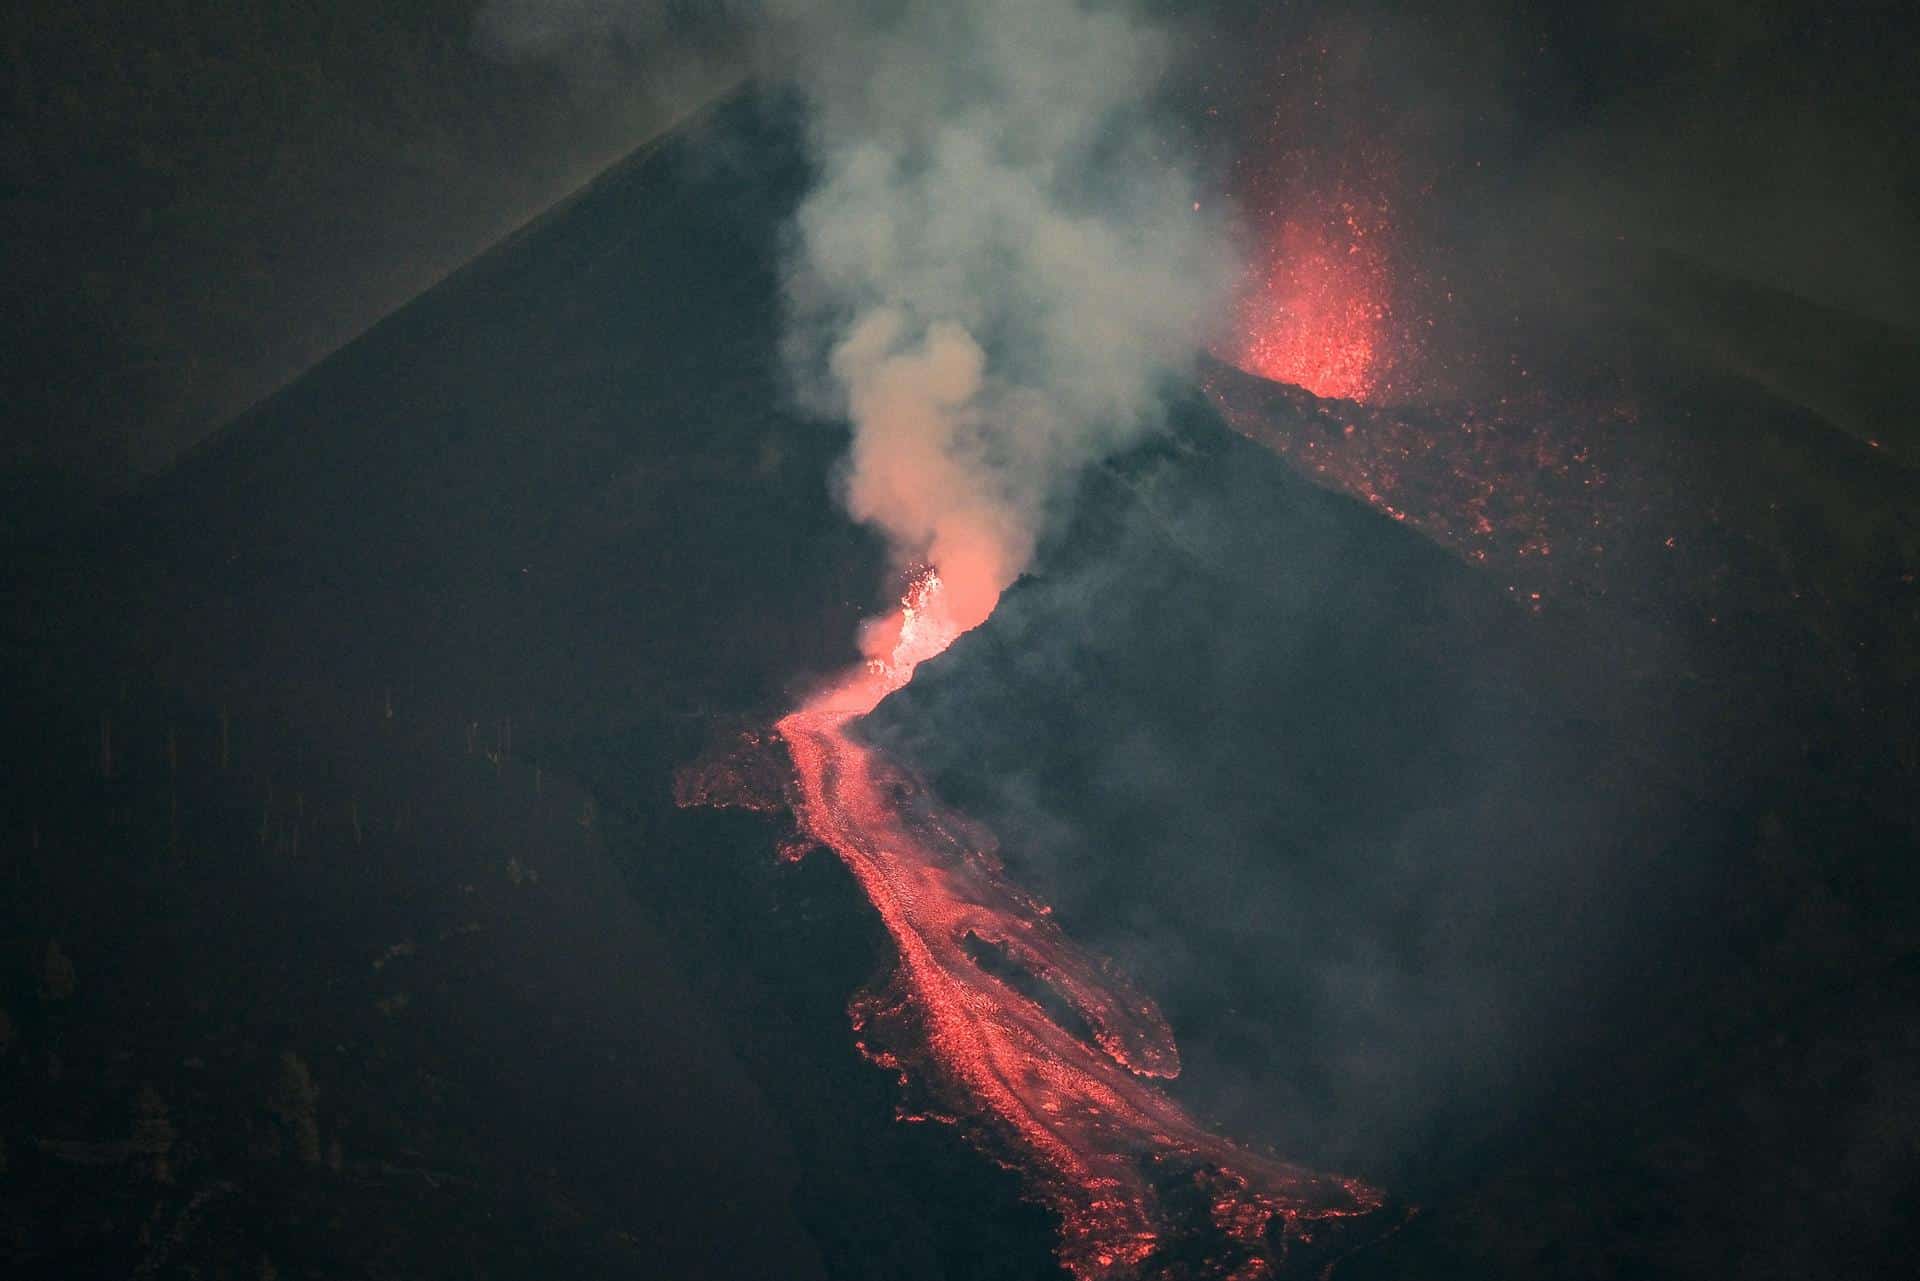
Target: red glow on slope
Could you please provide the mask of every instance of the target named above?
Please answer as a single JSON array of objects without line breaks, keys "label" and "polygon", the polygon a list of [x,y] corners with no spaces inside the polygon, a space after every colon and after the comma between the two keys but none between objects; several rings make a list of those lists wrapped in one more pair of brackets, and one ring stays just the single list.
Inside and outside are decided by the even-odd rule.
[{"label": "red glow on slope", "polygon": [[1208,91],[1218,96],[1205,118],[1235,156],[1230,186],[1244,268],[1214,354],[1243,371],[1327,398],[1377,404],[1400,399],[1432,377],[1425,347],[1447,291],[1429,272],[1435,260],[1423,247],[1423,208],[1443,167],[1432,153],[1407,146],[1409,122],[1355,73],[1374,57],[1368,31],[1345,22],[1325,23],[1272,6],[1275,31],[1253,38],[1265,64],[1238,62],[1253,78],[1227,77]]},{"label": "red glow on slope", "polygon": [[[1144,1078],[1176,1076],[1181,1066],[1170,1030],[1153,1002],[1063,935],[1045,906],[1010,883],[990,834],[937,803],[917,780],[852,734],[852,724],[960,634],[943,613],[940,578],[929,570],[914,582],[895,617],[869,631],[868,642],[889,638],[893,647],[808,700],[775,727],[794,768],[785,795],[802,834],[840,856],[877,910],[898,950],[898,964],[884,989],[859,995],[850,1009],[863,1054],[929,1090],[942,1109],[1023,1169],[1033,1195],[1062,1217],[1061,1263],[1077,1278],[1139,1276],[1171,1233],[1159,1190],[1179,1182],[1205,1192],[1214,1254],[1203,1276],[1269,1277],[1278,1261],[1269,1228],[1282,1244],[1316,1240],[1332,1221],[1372,1213],[1383,1203],[1379,1194],[1356,1181],[1317,1174],[1242,1149],[1209,1133]],[[983,969],[968,949],[974,939],[991,945],[1074,1009],[1090,1036],[1083,1040],[1011,983]],[[740,803],[728,784],[682,779],[681,803]]]},{"label": "red glow on slope", "polygon": [[1361,407],[1316,400],[1295,388],[1254,382],[1223,370],[1202,385],[1230,427],[1276,453],[1317,484],[1353,496],[1474,564],[1500,573],[1514,597],[1537,611],[1546,597],[1568,594],[1606,596],[1634,578],[1621,561],[1643,566],[1646,531],[1663,531],[1690,519],[1661,474],[1670,471],[1638,429],[1638,413],[1631,403],[1559,404],[1542,397],[1483,408],[1457,407],[1448,413]]},{"label": "red glow on slope", "polygon": [[1379,229],[1351,207],[1328,219],[1288,218],[1271,234],[1239,300],[1232,363],[1269,380],[1297,385],[1320,397],[1368,401],[1377,393],[1385,361],[1390,300],[1388,266]]}]

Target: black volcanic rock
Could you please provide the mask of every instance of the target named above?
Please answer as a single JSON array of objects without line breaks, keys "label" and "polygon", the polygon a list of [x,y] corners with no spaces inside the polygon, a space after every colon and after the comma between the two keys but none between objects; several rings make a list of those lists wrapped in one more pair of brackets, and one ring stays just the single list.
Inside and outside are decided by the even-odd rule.
[{"label": "black volcanic rock", "polygon": [[[1547,1083],[1527,1067],[1551,1046],[1542,1026],[1585,1008],[1624,953],[1643,958],[1668,914],[1685,915],[1704,871],[1671,859],[1646,832],[1678,829],[1687,800],[1658,682],[1682,661],[1672,641],[1645,628],[1592,639],[1564,619],[1533,618],[1484,575],[1364,506],[1308,485],[1265,451],[1231,433],[1197,400],[1184,405],[1170,434],[1088,476],[1072,521],[984,626],[925,667],[867,722],[870,735],[929,772],[948,797],[1001,832],[1012,862],[1058,909],[1067,928],[1148,971],[1216,1090],[1297,1091],[1291,1101],[1246,1099],[1242,1109],[1299,1160],[1384,1171],[1439,1130]],[[1665,891],[1657,903],[1624,889],[1653,883]]]},{"label": "black volcanic rock", "polygon": [[[1851,671],[1813,665],[1806,620],[1774,612],[1718,633],[1681,625],[1689,609],[1560,604],[1536,615],[1484,573],[1360,503],[1309,484],[1194,401],[1176,408],[1169,434],[1089,475],[1071,519],[984,625],[927,665],[867,721],[865,731],[1001,837],[1014,873],[1057,907],[1063,926],[1143,979],[1172,1018],[1189,1068],[1174,1090],[1231,1132],[1268,1138],[1293,1160],[1360,1173],[1426,1209],[1411,1227],[1338,1269],[1357,1276],[1696,1276],[1729,1258],[1749,1277],[1895,1275],[1913,1230],[1896,1212],[1920,1176],[1909,1155],[1920,1061],[1890,1026],[1920,1012],[1908,961],[1916,936],[1911,724],[1850,708]],[[1271,404],[1274,430],[1310,430],[1311,396]],[[1823,1093],[1816,1062],[1849,1063],[1861,1089]],[[1762,1245],[1786,1213],[1792,1248]]]}]

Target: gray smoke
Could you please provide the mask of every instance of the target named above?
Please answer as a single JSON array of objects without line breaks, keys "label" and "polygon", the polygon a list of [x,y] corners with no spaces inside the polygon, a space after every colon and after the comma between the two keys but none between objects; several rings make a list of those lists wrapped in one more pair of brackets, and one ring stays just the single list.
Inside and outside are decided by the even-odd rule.
[{"label": "gray smoke", "polygon": [[850,514],[883,530],[901,563],[926,562],[941,573],[954,626],[975,625],[1028,562],[1038,537],[1084,467],[1151,429],[1160,383],[1184,367],[1228,277],[1220,220],[1180,156],[1156,129],[1150,106],[1170,61],[1168,38],[1129,6],[1065,0],[777,0],[707,11],[668,4],[549,4],[493,0],[485,27],[503,47],[559,55],[585,48],[663,48],[679,42],[735,52],[764,81],[791,86],[805,103],[817,182],[798,210],[786,269],[789,367],[805,404],[851,421],[855,433],[842,496]]},{"label": "gray smoke", "polygon": [[1160,380],[1186,363],[1227,276],[1216,217],[1197,196],[1192,175],[1156,131],[1145,109],[1168,62],[1164,35],[1125,9],[1060,0],[985,0],[816,6],[787,0],[770,17],[771,44],[800,52],[790,76],[808,100],[820,181],[801,206],[789,281],[794,367],[804,385],[852,420],[855,436],[844,496],[850,513],[883,529],[903,559],[924,561],[941,571],[956,626],[975,625],[1026,564],[1051,512],[1087,464],[1127,444],[1151,425]]}]

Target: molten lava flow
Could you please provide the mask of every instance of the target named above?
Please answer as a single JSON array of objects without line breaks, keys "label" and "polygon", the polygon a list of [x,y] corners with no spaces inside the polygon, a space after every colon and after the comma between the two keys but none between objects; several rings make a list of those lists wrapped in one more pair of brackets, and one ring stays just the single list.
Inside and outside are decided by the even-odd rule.
[{"label": "molten lava flow", "polygon": [[[786,797],[803,835],[837,852],[872,902],[897,946],[898,964],[885,989],[858,996],[850,1009],[864,1054],[908,1079],[911,1066],[943,1107],[1025,1170],[1033,1193],[1062,1217],[1061,1261],[1077,1279],[1157,1272],[1154,1256],[1177,1232],[1161,1193],[1178,1184],[1198,1191],[1207,1208],[1201,1232],[1214,1249],[1201,1276],[1266,1277],[1290,1243],[1317,1242],[1336,1220],[1372,1213],[1382,1205],[1380,1194],[1356,1181],[1317,1174],[1241,1149],[1207,1132],[1144,1078],[1177,1076],[1180,1061],[1169,1029],[1153,1002],[1065,937],[1043,905],[1011,884],[990,835],[936,803],[916,780],[852,734],[853,724],[959,634],[942,609],[941,580],[929,570],[913,583],[897,616],[878,631],[892,646],[805,702],[776,725],[794,766]],[[1085,1024],[1085,1040],[1065,1028],[1039,1002],[981,966],[972,950],[984,942],[1064,1000]],[[727,803],[722,788],[682,783],[682,801]]]}]

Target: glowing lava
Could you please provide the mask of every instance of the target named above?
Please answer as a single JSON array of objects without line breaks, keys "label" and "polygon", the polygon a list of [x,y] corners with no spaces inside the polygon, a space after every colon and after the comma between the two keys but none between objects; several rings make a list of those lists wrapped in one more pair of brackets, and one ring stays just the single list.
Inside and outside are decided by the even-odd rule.
[{"label": "glowing lava", "polygon": [[1320,397],[1366,401],[1374,398],[1381,377],[1389,312],[1388,271],[1383,246],[1356,212],[1347,211],[1335,220],[1288,219],[1279,226],[1241,296],[1236,326],[1237,344],[1231,363],[1269,380],[1297,385]]},{"label": "glowing lava", "polygon": [[[804,838],[830,848],[844,861],[880,915],[898,950],[898,964],[884,989],[859,995],[849,1008],[864,1054],[924,1087],[950,1116],[1025,1172],[1032,1195],[1061,1215],[1060,1260],[1076,1278],[1163,1274],[1157,1252],[1176,1238],[1198,1231],[1210,1253],[1197,1276],[1270,1277],[1291,1244],[1322,1243],[1337,1221],[1376,1212],[1383,1198],[1357,1181],[1314,1173],[1238,1147],[1208,1132],[1144,1078],[1176,1076],[1180,1063],[1170,1030],[1153,1002],[1065,937],[1043,905],[1010,883],[990,834],[938,804],[917,780],[853,734],[853,724],[959,634],[942,610],[940,579],[929,570],[912,583],[897,617],[880,630],[893,647],[811,698],[775,726],[793,764],[785,799]],[[1084,1023],[1084,1037],[1068,1029],[1035,999],[975,960],[983,943],[1058,996]],[[682,781],[681,803],[751,803],[708,778]],[[1177,1222],[1163,1195],[1175,1186],[1198,1192],[1207,1223]]]}]

